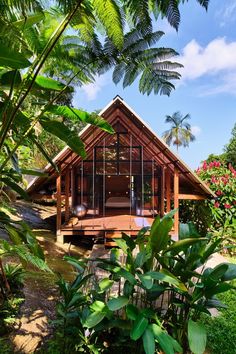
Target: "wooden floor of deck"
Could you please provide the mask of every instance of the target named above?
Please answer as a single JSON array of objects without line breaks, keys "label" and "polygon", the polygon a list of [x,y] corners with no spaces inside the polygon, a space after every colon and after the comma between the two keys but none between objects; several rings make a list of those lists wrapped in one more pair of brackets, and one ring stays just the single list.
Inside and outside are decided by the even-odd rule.
[{"label": "wooden floor of deck", "polygon": [[151,226],[153,221],[153,217],[144,216],[140,216],[125,214],[120,215],[95,216],[88,215],[84,219],[80,219],[76,225],[72,226],[65,225],[65,224],[61,226],[61,233],[69,235],[70,231],[77,232],[88,234],[89,232],[93,233],[91,235],[101,232],[108,231],[118,232],[123,231],[138,232],[142,227],[147,226]]}]

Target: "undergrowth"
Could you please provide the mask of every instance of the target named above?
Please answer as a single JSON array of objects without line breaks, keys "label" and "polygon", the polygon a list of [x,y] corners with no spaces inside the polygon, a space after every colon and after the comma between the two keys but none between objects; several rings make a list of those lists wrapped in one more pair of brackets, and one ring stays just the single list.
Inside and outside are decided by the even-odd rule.
[{"label": "undergrowth", "polygon": [[[207,338],[208,348],[211,354],[217,354],[221,353],[228,354],[236,354],[236,293],[235,289],[233,289],[228,291],[223,294],[219,294],[218,297],[223,303],[227,305],[227,308],[221,310],[220,315],[216,317],[205,316],[203,320],[205,324],[207,331]],[[233,284],[236,286],[236,282],[234,280]]]}]

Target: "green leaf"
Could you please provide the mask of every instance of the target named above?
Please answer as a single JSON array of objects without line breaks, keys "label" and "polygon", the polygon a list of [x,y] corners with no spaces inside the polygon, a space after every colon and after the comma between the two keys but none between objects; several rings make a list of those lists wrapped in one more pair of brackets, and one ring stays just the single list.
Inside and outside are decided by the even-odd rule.
[{"label": "green leaf", "polygon": [[27,169],[22,168],[21,170],[20,168],[20,172],[25,175],[30,175],[35,176],[46,177],[49,175],[46,173],[35,170]]},{"label": "green leaf", "polygon": [[203,354],[205,350],[206,346],[206,339],[207,341],[206,331],[204,326],[202,323],[198,323],[191,320],[189,320],[188,323],[188,336],[189,346],[193,354]]},{"label": "green leaf", "polygon": [[96,312],[104,312],[104,311],[106,308],[106,306],[104,302],[97,300],[98,301],[94,301],[94,303],[90,306],[90,310],[91,309]]},{"label": "green leaf", "polygon": [[153,333],[152,328],[151,326],[148,326],[145,331],[142,337],[144,350],[146,354],[154,354],[155,352],[155,338]]},{"label": "green leaf", "polygon": [[207,241],[207,238],[185,238],[185,239],[175,242],[164,251],[164,253],[169,252],[173,255],[177,254],[182,251],[186,249],[185,248],[199,242],[206,241]]},{"label": "green leaf", "polygon": [[116,311],[128,304],[129,300],[127,297],[123,296],[120,296],[116,298],[112,298],[112,299],[108,301],[107,305],[110,310],[112,311]]},{"label": "green leaf", "polygon": [[173,285],[178,288],[184,291],[188,291],[187,290],[184,284],[178,280],[175,276],[168,271],[163,269],[162,268],[161,272],[157,272],[153,271],[146,273],[146,274],[151,276],[153,279],[169,283],[169,284]]},{"label": "green leaf", "polygon": [[117,48],[121,49],[123,45],[123,33],[122,18],[119,7],[116,2],[115,0],[93,0],[93,4],[95,12],[97,16],[106,30],[108,36],[112,41]]},{"label": "green leaf", "polygon": [[148,320],[141,314],[140,313],[134,323],[132,328],[130,334],[131,339],[136,341],[138,339],[142,336],[147,327],[148,323]]},{"label": "green leaf", "polygon": [[224,274],[222,278],[223,281],[227,281],[232,280],[236,278],[236,264],[227,263],[228,267],[227,271]]},{"label": "green leaf", "polygon": [[0,66],[13,68],[14,69],[22,69],[30,66],[31,64],[29,60],[22,54],[17,50],[15,50],[10,46],[5,46],[4,44],[0,43]]},{"label": "green leaf", "polygon": [[78,135],[75,131],[71,131],[64,123],[58,121],[41,119],[40,123],[45,130],[50,133],[56,136],[63,141],[75,152],[83,158],[85,158],[86,154],[83,142],[81,140],[78,136]]},{"label": "green leaf", "polygon": [[29,197],[27,193],[17,184],[8,178],[0,178],[0,181],[7,185],[9,187],[16,192],[23,198],[27,200],[29,199]]},{"label": "green leaf", "polygon": [[38,75],[35,81],[35,83],[34,87],[40,86],[38,87],[45,90],[59,91],[63,90],[65,87],[66,86],[62,83],[58,81],[51,78]]},{"label": "green leaf", "polygon": [[228,291],[229,290],[234,288],[233,286],[227,283],[221,283],[221,284],[214,286],[216,287],[211,287],[210,289],[206,289],[205,292],[205,296],[208,298],[210,298],[217,294]]},{"label": "green leaf", "polygon": [[125,240],[123,239],[114,239],[114,240],[119,248],[126,254],[127,254],[128,246]]},{"label": "green leaf", "polygon": [[157,253],[166,248],[167,245],[170,237],[169,233],[173,225],[173,220],[170,218],[165,218],[161,219],[160,223],[158,223],[158,219],[153,222],[156,223],[152,226],[150,234],[150,242],[152,250]]},{"label": "green leaf", "polygon": [[85,327],[89,328],[93,328],[94,327],[104,319],[105,315],[105,313],[101,312],[94,312],[88,316],[85,322]]},{"label": "green leaf", "polygon": [[172,342],[169,335],[165,332],[163,331],[161,327],[156,324],[152,324],[151,326],[154,336],[158,341],[161,348],[164,352],[166,354],[175,354]]},{"label": "green leaf", "polygon": [[128,319],[133,320],[133,321],[137,319],[139,312],[138,308],[132,304],[128,304],[126,307],[126,314],[128,318]]},{"label": "green leaf", "polygon": [[150,274],[140,274],[138,275],[141,281],[143,286],[147,289],[148,289],[148,290],[152,288],[153,284],[153,279]]},{"label": "green leaf", "polygon": [[114,131],[110,124],[104,119],[101,117],[93,113],[91,114],[85,111],[84,111],[74,108],[66,106],[61,106],[53,105],[48,108],[47,111],[56,115],[62,116],[69,119],[74,122],[78,122],[79,121],[96,126],[109,133],[114,133]]},{"label": "green leaf", "polygon": [[37,23],[38,23],[44,19],[44,15],[42,12],[40,13],[28,16],[17,21],[13,22],[13,25],[22,29],[25,29],[30,27]]},{"label": "green leaf", "polygon": [[99,285],[99,289],[100,287],[101,292],[103,292],[111,288],[114,283],[114,281],[107,278],[105,278],[101,280],[98,285]]},{"label": "green leaf", "polygon": [[7,88],[10,88],[14,82],[14,87],[17,87],[22,82],[21,75],[19,71],[20,70],[9,70],[5,69],[0,71],[0,86]]}]

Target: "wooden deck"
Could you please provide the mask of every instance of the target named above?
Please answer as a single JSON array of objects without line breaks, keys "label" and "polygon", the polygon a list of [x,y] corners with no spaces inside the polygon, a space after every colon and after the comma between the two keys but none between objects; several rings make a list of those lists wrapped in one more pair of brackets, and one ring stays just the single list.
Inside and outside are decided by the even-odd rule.
[{"label": "wooden deck", "polygon": [[73,226],[61,225],[61,236],[83,236],[100,237],[106,239],[110,239],[117,238],[121,237],[121,233],[125,232],[131,236],[136,236],[139,230],[146,226],[151,226],[153,221],[153,217],[147,216],[142,216],[130,215],[128,214],[116,215],[98,216],[88,215],[83,219],[79,220],[77,224]]}]

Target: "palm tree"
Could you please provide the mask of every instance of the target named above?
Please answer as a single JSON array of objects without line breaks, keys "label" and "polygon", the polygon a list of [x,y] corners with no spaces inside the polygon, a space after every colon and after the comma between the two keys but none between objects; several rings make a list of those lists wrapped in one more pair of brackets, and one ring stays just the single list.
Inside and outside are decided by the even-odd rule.
[{"label": "palm tree", "polygon": [[172,116],[168,115],[166,116],[165,123],[170,123],[172,127],[168,130],[164,132],[162,136],[167,145],[171,145],[172,142],[177,147],[177,151],[180,146],[187,147],[189,146],[189,142],[193,142],[196,139],[191,130],[191,125],[185,120],[189,120],[191,118],[190,114],[188,114],[184,116],[178,111],[174,113],[173,112]]}]

